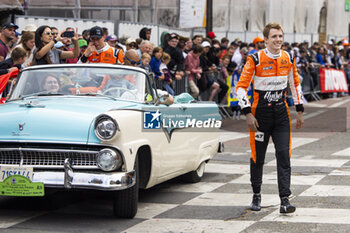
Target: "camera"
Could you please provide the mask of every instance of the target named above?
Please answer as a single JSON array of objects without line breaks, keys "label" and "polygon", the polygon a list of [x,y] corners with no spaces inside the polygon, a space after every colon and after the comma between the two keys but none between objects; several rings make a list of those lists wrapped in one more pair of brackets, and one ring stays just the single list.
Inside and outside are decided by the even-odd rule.
[{"label": "camera", "polygon": [[65,31],[62,35],[62,37],[66,37],[70,38],[74,37],[74,33],[75,35],[74,31]]}]

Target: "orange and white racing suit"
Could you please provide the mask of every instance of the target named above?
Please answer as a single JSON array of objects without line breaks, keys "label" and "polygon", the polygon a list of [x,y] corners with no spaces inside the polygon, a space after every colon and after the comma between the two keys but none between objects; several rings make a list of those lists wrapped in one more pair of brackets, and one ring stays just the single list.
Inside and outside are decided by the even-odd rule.
[{"label": "orange and white racing suit", "polygon": [[[291,147],[291,122],[289,110],[286,100],[286,95],[288,83],[292,93],[294,102],[297,111],[304,111],[300,84],[297,70],[294,59],[291,54],[281,49],[279,54],[275,55],[264,49],[247,57],[247,61],[245,65],[236,88],[240,106],[244,114],[252,113],[255,117],[259,125],[257,133],[249,129],[250,135],[251,159],[250,163],[251,175],[251,182],[254,193],[260,193],[262,181],[263,167],[266,151],[270,136],[275,144],[277,165],[279,193],[280,197],[288,196],[291,194],[290,187],[290,181],[291,169],[290,165]],[[253,103],[251,105],[248,99],[247,90],[251,82],[254,90]]]},{"label": "orange and white racing suit", "polygon": [[112,47],[105,43],[105,45],[102,49],[94,51],[93,51],[89,57],[85,57],[83,56],[80,60],[81,63],[100,63],[119,64],[123,64],[123,60],[124,56],[122,50]]}]

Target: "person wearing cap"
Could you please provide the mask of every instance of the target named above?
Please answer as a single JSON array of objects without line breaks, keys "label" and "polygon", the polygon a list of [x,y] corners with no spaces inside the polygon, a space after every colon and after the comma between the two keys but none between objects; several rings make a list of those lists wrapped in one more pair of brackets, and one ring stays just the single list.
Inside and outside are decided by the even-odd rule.
[{"label": "person wearing cap", "polygon": [[110,46],[115,48],[118,41],[117,37],[114,35],[108,35],[105,40],[105,42],[107,42]]},{"label": "person wearing cap", "polygon": [[23,31],[35,32],[37,30],[37,26],[34,24],[29,24],[25,26]]},{"label": "person wearing cap", "polygon": [[[220,104],[226,95],[227,93],[228,87],[226,84],[226,79],[216,78],[213,77],[218,77],[220,65],[220,60],[217,56],[221,53],[221,49],[220,42],[217,40],[213,39],[211,47],[210,47],[208,52],[207,53],[205,48],[205,50],[206,56],[212,65],[209,69],[209,75],[207,75],[208,80],[211,79],[215,82],[212,84],[213,88],[216,88],[217,83],[219,85],[220,89],[218,93],[217,103]],[[209,42],[205,41],[201,44],[207,44],[208,42],[208,46],[210,46]],[[211,94],[214,95],[213,91]],[[211,76],[214,74],[216,76]]]},{"label": "person wearing cap", "polygon": [[203,47],[203,51],[200,57],[200,65],[202,69],[203,73],[201,78],[199,79],[198,84],[199,89],[203,92],[211,88],[211,92],[209,97],[209,101],[213,101],[214,98],[216,94],[219,90],[220,85],[216,82],[214,81],[213,77],[212,77],[217,68],[215,64],[211,62],[208,56],[211,45],[209,41],[203,41],[201,45],[202,49]]},{"label": "person wearing cap", "polygon": [[141,29],[139,33],[139,36],[141,39],[150,41],[151,35],[151,28],[147,28],[145,27]]},{"label": "person wearing cap", "polygon": [[79,60],[80,58],[84,53],[88,45],[87,41],[84,39],[79,39],[78,41],[80,50],[80,54],[78,58]]},{"label": "person wearing cap", "polygon": [[236,70],[240,67],[241,67],[242,60],[242,56],[240,52],[240,43],[238,41],[238,37],[237,39],[232,42],[231,41],[231,46],[234,48],[234,52],[232,57],[231,60],[231,61],[236,63],[237,65]]},{"label": "person wearing cap", "polygon": [[168,43],[164,50],[164,52],[168,53],[170,55],[171,59],[171,60],[168,65],[167,64],[169,70],[172,75],[172,78],[179,80],[184,76],[184,69],[185,71],[184,62],[184,58],[182,52],[182,50],[177,46],[179,41],[179,36],[175,33],[170,34],[170,35]]},{"label": "person wearing cap", "polygon": [[249,54],[247,55],[253,54],[259,51],[260,50],[265,48],[265,46],[264,39],[263,39],[259,37],[255,37],[253,41],[254,49],[253,49],[247,53]]},{"label": "person wearing cap", "polygon": [[109,45],[109,44],[105,42],[105,38],[104,33],[102,28],[98,26],[95,26],[90,29],[90,41],[87,48],[82,56],[79,61],[82,63],[103,63],[116,64],[118,61],[117,50]]},{"label": "person wearing cap", "polygon": [[123,64],[124,57],[124,53],[122,48],[118,45],[118,40],[116,36],[114,35],[108,35],[105,40],[109,45],[110,46],[114,48],[115,48],[118,60],[118,64]]},{"label": "person wearing cap", "polygon": [[10,46],[12,45],[12,41],[15,37],[15,30],[18,29],[18,26],[10,22],[8,23],[6,23],[2,26],[0,38],[0,62],[1,62],[5,59],[7,55],[10,50]]},{"label": "person wearing cap", "polygon": [[137,48],[137,44],[135,39],[131,38],[128,38],[125,43],[126,47],[126,51],[127,51],[131,49],[135,49]]},{"label": "person wearing cap", "polygon": [[334,65],[332,61],[333,61],[335,55],[333,51],[334,44],[333,40],[329,40],[326,46],[327,53],[326,56],[327,63],[331,65],[329,66],[334,68]]},{"label": "person wearing cap", "polygon": [[23,35],[15,30],[15,35],[11,42],[10,48],[12,49],[16,46],[17,42],[18,44],[19,36]]},{"label": "person wearing cap", "polygon": [[57,42],[62,40],[61,35],[64,31],[58,34],[56,39],[53,38],[52,32],[50,26],[44,25],[38,28],[35,33],[35,44],[36,48],[33,51],[33,65],[52,64],[60,64],[62,60],[71,58],[75,58],[79,56],[78,33],[77,34],[78,29],[77,28],[72,39],[74,43],[74,51],[62,51],[55,48],[54,46]]}]

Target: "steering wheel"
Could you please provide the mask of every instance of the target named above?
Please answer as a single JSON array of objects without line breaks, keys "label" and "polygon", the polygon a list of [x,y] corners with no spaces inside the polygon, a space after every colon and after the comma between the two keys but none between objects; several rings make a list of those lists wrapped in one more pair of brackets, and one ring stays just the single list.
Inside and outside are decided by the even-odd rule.
[{"label": "steering wheel", "polygon": [[120,87],[113,87],[109,88],[102,92],[104,93],[101,94],[107,94],[109,92],[117,90],[117,95],[113,97],[121,97],[122,90],[123,92],[127,92],[131,94],[135,97],[136,100],[137,98],[136,93],[135,93],[128,89]]}]

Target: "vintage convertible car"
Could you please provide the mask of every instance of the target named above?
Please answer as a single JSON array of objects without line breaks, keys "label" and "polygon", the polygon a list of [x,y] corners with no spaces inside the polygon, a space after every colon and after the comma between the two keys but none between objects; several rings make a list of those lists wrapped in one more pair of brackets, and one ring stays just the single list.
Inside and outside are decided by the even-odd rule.
[{"label": "vintage convertible car", "polygon": [[43,196],[46,188],[79,189],[93,189],[113,192],[113,206],[115,216],[126,218],[133,218],[137,212],[138,188],[148,188],[178,176],[189,182],[198,182],[203,175],[205,164],[214,156],[221,146],[218,135],[218,130],[221,125],[221,118],[216,104],[211,102],[197,102],[188,94],[176,95],[174,103],[168,106],[161,103],[169,96],[156,89],[154,79],[142,69],[124,66],[101,64],[97,65],[76,64],[72,65],[50,65],[29,67],[20,72],[17,83],[6,103],[0,105],[0,195],[17,196]]}]

